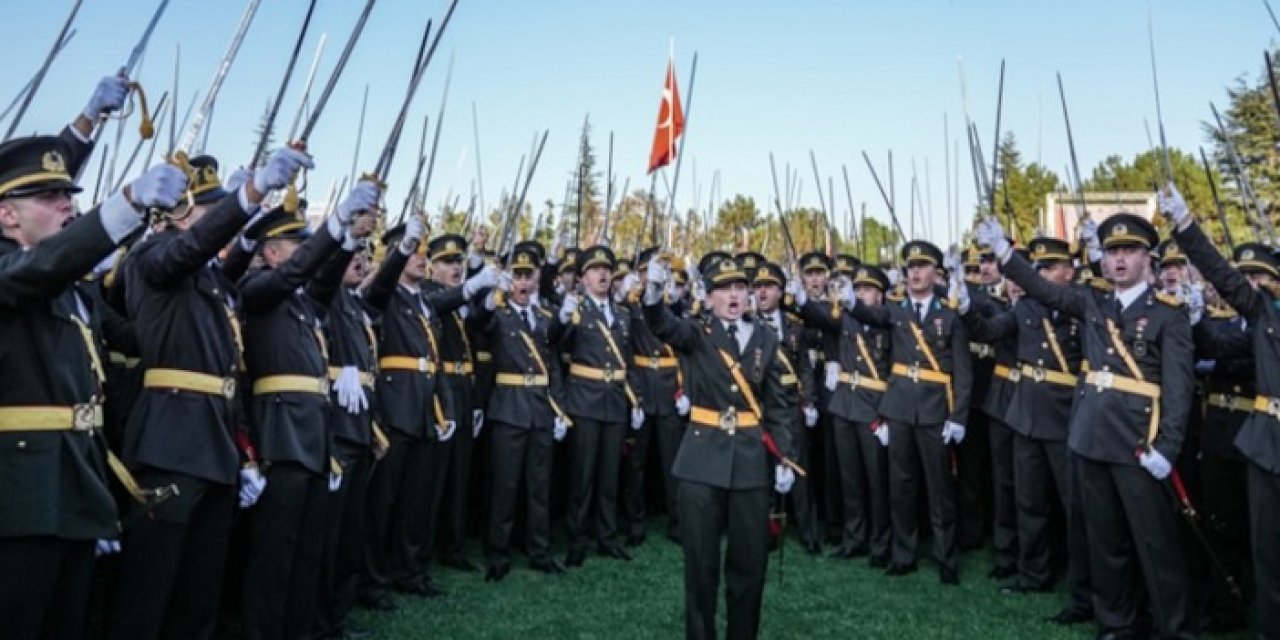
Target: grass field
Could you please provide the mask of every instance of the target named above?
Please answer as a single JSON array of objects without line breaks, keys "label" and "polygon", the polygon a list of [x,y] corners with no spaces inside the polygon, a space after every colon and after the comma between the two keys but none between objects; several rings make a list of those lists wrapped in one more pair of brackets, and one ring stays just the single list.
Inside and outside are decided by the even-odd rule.
[{"label": "grass field", "polygon": [[[374,631],[377,638],[621,639],[675,638],[683,636],[682,563],[680,549],[665,539],[656,523],[645,546],[633,550],[634,561],[626,563],[589,555],[585,566],[558,577],[531,572],[520,557],[505,581],[496,584],[485,584],[481,575],[436,568],[434,575],[448,595],[433,601],[398,595],[399,611],[383,615],[358,610],[353,623]],[[917,574],[893,579],[867,567],[865,559],[843,560],[807,556],[793,539],[788,541],[781,580],[778,571],[778,553],[771,554],[761,633],[763,638],[1068,639],[1092,638],[1096,631],[1091,623],[1065,629],[1041,620],[1061,608],[1062,594],[1000,595],[997,582],[986,578],[991,565],[986,551],[967,554],[961,565],[961,584],[957,587],[942,587],[932,562],[923,561]],[[723,635],[723,594],[720,602],[721,631]],[[478,548],[471,557],[479,560]]]}]

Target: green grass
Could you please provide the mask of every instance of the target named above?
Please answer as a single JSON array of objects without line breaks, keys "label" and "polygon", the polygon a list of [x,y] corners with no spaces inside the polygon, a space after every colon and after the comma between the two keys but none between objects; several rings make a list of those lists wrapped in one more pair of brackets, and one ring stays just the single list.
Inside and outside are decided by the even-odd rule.
[{"label": "green grass", "polygon": [[[585,565],[557,578],[530,571],[520,556],[503,582],[487,585],[480,574],[466,574],[438,567],[433,574],[448,596],[433,600],[397,595],[398,611],[386,615],[357,610],[353,622],[374,631],[377,638],[602,639],[608,640],[670,638],[683,636],[682,556],[679,548],[665,539],[655,522],[646,545],[632,551],[634,559],[628,563],[589,555]],[[961,562],[961,584],[957,587],[941,587],[933,563],[922,560],[918,573],[894,579],[868,567],[865,559],[843,560],[807,556],[792,538],[787,545],[781,580],[777,552],[771,554],[762,615],[762,638],[1063,639],[1092,638],[1096,630],[1091,623],[1065,629],[1041,620],[1057,612],[1065,598],[1061,593],[1009,596],[999,594],[997,582],[986,577],[991,565],[986,551],[967,554]],[[723,582],[720,603],[720,635],[724,632]]]}]

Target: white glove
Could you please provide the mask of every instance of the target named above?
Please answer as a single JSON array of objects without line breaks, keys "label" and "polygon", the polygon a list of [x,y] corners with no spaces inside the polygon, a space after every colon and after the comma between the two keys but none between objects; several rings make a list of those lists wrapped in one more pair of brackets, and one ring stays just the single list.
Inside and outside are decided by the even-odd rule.
[{"label": "white glove", "polygon": [[95,544],[95,557],[100,557],[120,553],[122,549],[120,541],[116,539],[98,539]]},{"label": "white glove", "polygon": [[958,271],[962,271],[962,264],[961,253],[958,245],[952,244],[943,260],[943,266],[951,275]]},{"label": "white glove", "polygon": [[855,290],[853,287],[847,287],[842,290],[841,300],[840,301],[846,309],[850,309],[851,310],[856,307],[858,301],[856,297]]},{"label": "white glove", "polygon": [[223,188],[229,192],[234,192],[238,190],[252,178],[253,174],[253,170],[243,167],[239,167],[234,171],[223,184]]},{"label": "white glove", "polygon": [[499,271],[494,265],[487,265],[472,277],[465,281],[462,288],[463,296],[468,299],[474,296],[480,291],[487,288],[492,288],[498,281]]},{"label": "white glove", "polygon": [[1199,323],[1202,318],[1205,307],[1205,302],[1202,288],[1197,286],[1187,286],[1184,297],[1187,304],[1190,322],[1193,326]]},{"label": "white glove", "polygon": [[513,277],[509,272],[503,271],[498,277],[496,288],[504,292],[509,293],[512,291],[513,285]]},{"label": "white glove", "polygon": [[687,395],[681,393],[677,398],[675,402],[675,407],[679,416],[686,416],[689,414],[691,407],[690,401]]},{"label": "white glove", "polygon": [[442,443],[451,439],[456,431],[457,425],[456,421],[450,420],[444,422],[445,429],[441,432],[437,427],[437,440]]},{"label": "white glove", "polygon": [[330,493],[335,493],[340,489],[343,478],[343,474],[331,472],[328,475],[328,489]]},{"label": "white glove", "polygon": [[1169,217],[1179,229],[1183,229],[1191,220],[1191,214],[1185,201],[1173,182],[1171,181],[1166,184],[1166,189],[1158,193],[1157,198],[1159,209]]},{"label": "white glove", "polygon": [[1079,231],[1080,240],[1085,244],[1087,250],[1088,258],[1091,262],[1097,262],[1102,259],[1103,254],[1098,236],[1098,224],[1092,217],[1088,217],[1081,223]]},{"label": "white glove", "polygon": [[367,409],[369,405],[360,377],[358,369],[354,366],[343,366],[334,382],[334,389],[336,393],[338,405],[346,410],[352,415],[358,415]]},{"label": "white glove", "polygon": [[417,248],[424,230],[424,224],[421,216],[410,214],[406,220],[405,233],[399,245],[400,251],[407,255],[412,255]]},{"label": "white glove", "polygon": [[478,438],[482,430],[485,419],[485,413],[483,409],[473,409],[473,438]]},{"label": "white glove", "polygon": [[565,296],[559,312],[559,319],[562,324],[569,324],[574,314],[578,309],[579,301],[577,294],[569,294]]},{"label": "white glove", "polygon": [[824,386],[829,391],[835,391],[839,383],[840,363],[834,361],[830,361],[825,364]]},{"label": "white glove", "polygon": [[1170,462],[1158,451],[1154,449],[1148,449],[1139,455],[1139,461],[1142,467],[1148,471],[1156,480],[1163,480],[1169,476],[1172,470]]},{"label": "white glove", "polygon": [[782,464],[775,465],[775,489],[778,493],[785,494],[790,491],[795,481],[795,476],[793,471],[787,466]]},{"label": "white glove", "polygon": [[355,216],[360,213],[375,210],[380,193],[378,185],[373,180],[360,180],[347,196],[337,207],[335,216],[343,226],[349,225]]},{"label": "white glove", "polygon": [[670,269],[655,257],[652,257],[649,261],[646,267],[646,272],[647,280],[650,285],[662,286],[670,279]]},{"label": "white glove", "polygon": [[890,432],[888,424],[882,421],[877,421],[874,425],[873,434],[884,448],[889,446]]},{"label": "white glove", "polygon": [[557,416],[553,421],[553,439],[558,442],[563,440],[567,433],[568,425],[563,419]]},{"label": "white glove", "polygon": [[241,468],[239,473],[241,482],[239,494],[239,505],[240,509],[246,509],[254,505],[260,498],[265,488],[267,481],[256,466],[247,466]]},{"label": "white glove", "polygon": [[802,306],[807,303],[807,293],[804,289],[802,282],[797,278],[793,278],[788,281],[786,286],[785,293],[791,296],[796,306]]},{"label": "white glove", "polygon": [[1011,246],[1000,223],[995,216],[986,216],[980,220],[975,231],[975,240],[982,246],[990,247],[996,255],[1002,262],[1007,259]]},{"label": "white glove", "polygon": [[96,120],[101,115],[120,110],[124,105],[129,90],[127,78],[120,75],[110,75],[102,78],[96,86],[82,114],[89,120]]},{"label": "white glove", "polygon": [[303,168],[309,169],[314,168],[314,161],[304,152],[288,147],[283,147],[273,152],[268,159],[266,165],[254,172],[252,185],[257,192],[265,195],[277,189],[284,188],[292,182],[296,174]]},{"label": "white glove", "polygon": [[819,415],[818,410],[810,404],[802,409],[804,417],[804,423],[807,428],[813,428],[817,423]]},{"label": "white glove", "polygon": [[165,209],[171,209],[179,203],[187,189],[188,179],[186,173],[176,166],[168,163],[153,166],[131,183],[129,187],[131,203],[136,207],[147,209],[154,207]]},{"label": "white glove", "polygon": [[1216,360],[1200,360],[1195,363],[1194,369],[1196,373],[1200,375],[1208,375],[1213,373],[1216,367]]},{"label": "white glove", "polygon": [[643,428],[645,421],[645,413],[643,409],[639,407],[635,407],[631,411],[630,425],[633,430],[638,431]]},{"label": "white glove", "polygon": [[949,298],[957,301],[958,305],[958,309],[961,314],[967,313],[971,306],[971,298],[967,284],[964,282],[963,277],[960,272],[951,271],[950,285],[948,293]]},{"label": "white glove", "polygon": [[898,269],[888,269],[887,275],[891,289],[897,287],[902,280],[902,272]]},{"label": "white glove", "polygon": [[954,444],[959,445],[964,439],[966,431],[965,426],[949,420],[945,422],[942,432],[942,436],[944,444]]},{"label": "white glove", "polygon": [[[634,273],[631,273],[624,277],[621,285],[620,290],[624,296],[635,288],[639,283],[640,279],[638,274]],[[651,259],[649,264],[651,264],[655,261]]]}]

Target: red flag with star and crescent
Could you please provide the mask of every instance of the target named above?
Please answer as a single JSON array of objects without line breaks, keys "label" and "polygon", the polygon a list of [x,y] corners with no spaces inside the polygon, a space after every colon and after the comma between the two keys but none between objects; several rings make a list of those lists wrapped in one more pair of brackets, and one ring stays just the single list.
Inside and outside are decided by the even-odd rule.
[{"label": "red flag with star and crescent", "polygon": [[655,133],[649,159],[648,174],[669,164],[676,157],[676,144],[683,132],[685,123],[675,73],[673,60],[669,59]]}]

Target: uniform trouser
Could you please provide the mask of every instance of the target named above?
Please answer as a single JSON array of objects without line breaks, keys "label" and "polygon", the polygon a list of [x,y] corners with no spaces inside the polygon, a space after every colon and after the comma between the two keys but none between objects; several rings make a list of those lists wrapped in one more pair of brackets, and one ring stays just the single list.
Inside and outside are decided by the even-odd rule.
[{"label": "uniform trouser", "polygon": [[455,558],[461,556],[468,529],[469,508],[474,498],[470,473],[475,447],[472,395],[468,390],[462,392],[458,391],[461,385],[471,386],[470,379],[455,377],[450,387],[454,406],[458,415],[456,432],[450,440],[451,452],[448,472],[446,476],[438,530],[438,547],[442,557]]},{"label": "uniform trouser", "polygon": [[960,547],[965,549],[976,548],[982,544],[991,513],[992,464],[989,434],[993,420],[982,411],[971,411],[965,439],[955,446],[956,469],[957,539]]},{"label": "uniform trouser", "polygon": [[[822,477],[814,479],[815,491],[821,490],[820,504],[823,512],[821,516],[826,525],[828,536],[838,534],[843,523],[841,517],[843,509],[843,499],[841,495],[842,484],[839,474],[839,465],[836,449],[833,417],[821,413],[817,427],[820,432],[811,441],[811,448],[818,448],[819,442],[822,453]],[[818,454],[811,454],[811,459],[816,459]]]},{"label": "uniform trouser", "polygon": [[[571,549],[580,551],[586,545],[588,534],[592,533],[597,543],[604,546],[612,545],[617,529],[617,501],[622,442],[627,427],[621,423],[607,423],[583,417],[572,416],[574,426],[570,430],[570,494],[566,517]],[[593,522],[595,531],[589,531]]]},{"label": "uniform trouser", "polygon": [[675,515],[675,480],[671,470],[682,433],[683,421],[677,414],[647,416],[644,425],[640,431],[630,430],[626,436],[633,441],[623,467],[623,514],[627,524],[627,535],[632,536],[644,535],[646,528],[646,483],[645,479],[650,446],[656,439],[663,476],[664,491],[668,512],[671,516],[670,532],[675,530],[677,519]]},{"label": "uniform trouser", "polygon": [[79,638],[83,635],[87,616],[94,561],[94,541],[64,539],[51,536],[0,538],[0,628],[5,638],[16,640],[33,640],[37,638]]},{"label": "uniform trouser", "polygon": [[233,486],[217,484],[183,474],[144,469],[134,474],[140,485],[149,487],[175,485],[180,493],[132,520],[122,539],[123,555],[118,584],[114,589],[115,606],[110,617],[108,637],[133,640],[156,638],[212,638],[215,631],[226,556],[236,504],[236,492]]},{"label": "uniform trouser", "polygon": [[[804,544],[817,544],[821,542],[820,528],[814,483],[806,476],[797,475],[791,491],[787,494],[795,519],[797,533]],[[812,458],[811,451],[811,436],[819,435],[812,429],[804,426],[803,415],[797,410],[792,412],[788,427],[796,457],[796,462],[803,468],[807,469],[811,467]],[[833,465],[827,469],[828,474],[838,477],[839,465]]]},{"label": "uniform trouser", "polygon": [[993,521],[992,538],[996,568],[1014,568],[1017,564],[1019,548],[1013,445],[1014,432],[1007,424],[994,418],[989,418],[988,433],[991,472],[992,476],[992,511]]},{"label": "uniform trouser", "polygon": [[314,619],[324,542],[328,489],[326,475],[312,472],[295,463],[274,463],[266,473],[267,484],[261,497],[251,512],[250,547],[244,585],[242,610],[243,636],[246,640],[299,638],[305,635]]},{"label": "uniform trouser", "polygon": [[722,533],[729,533],[724,553],[727,617],[726,637],[734,640],[755,638],[758,633],[765,576],[767,567],[769,538],[767,522],[772,491],[770,487],[747,489],[725,489],[683,479],[679,486],[679,503],[684,569],[686,638],[694,640],[716,639],[716,614],[721,566]]},{"label": "uniform trouser", "polygon": [[366,497],[366,518],[363,539],[365,565],[361,578],[360,591],[362,596],[374,599],[385,596],[392,580],[395,576],[399,557],[396,544],[404,544],[404,532],[412,512],[407,499],[416,489],[410,485],[412,475],[405,473],[410,450],[417,441],[394,429],[385,429],[390,444],[386,454],[374,467]]},{"label": "uniform trouser", "polygon": [[922,469],[928,495],[929,517],[933,534],[933,554],[940,567],[957,570],[955,480],[951,468],[950,448],[941,439],[941,425],[916,426],[891,424],[889,450],[891,515],[893,535],[891,562],[897,565],[910,565],[916,562],[919,535],[917,521],[918,496],[920,481],[918,469]]},{"label": "uniform trouser", "polygon": [[1163,638],[1193,637],[1188,617],[1190,584],[1180,536],[1182,523],[1178,519],[1170,489],[1137,465],[1112,464],[1079,458],[1080,476],[1084,511],[1090,538],[1090,560],[1095,598],[1095,616],[1104,631],[1132,631],[1137,627],[1142,599],[1140,578],[1145,581],[1147,601],[1152,618],[1154,635]]},{"label": "uniform trouser", "polygon": [[527,551],[531,561],[549,560],[550,533],[549,495],[553,437],[550,425],[536,425],[529,429],[495,421],[489,426],[491,441],[493,488],[488,533],[488,559],[491,566],[508,566],[511,559],[510,546],[522,478],[525,486],[527,526]]},{"label": "uniform trouser", "polygon": [[[1067,514],[1070,529],[1070,483],[1066,442],[1039,440],[1015,432],[1013,437],[1013,467],[1016,492],[1019,585],[1032,588],[1047,588],[1054,582],[1054,566],[1051,556],[1051,529],[1052,505],[1055,498],[1062,506],[1062,513]],[[1068,562],[1073,564],[1087,562],[1087,546],[1083,558],[1077,558],[1076,549],[1070,544],[1071,530],[1068,530]]]},{"label": "uniform trouser", "polygon": [[[1228,574],[1241,581],[1248,569],[1249,558],[1248,464],[1243,460],[1205,451],[1200,461],[1201,497],[1196,503],[1201,507],[1206,529],[1216,541],[1215,549]],[[1228,592],[1219,576],[1213,575],[1215,587],[1210,597],[1213,614],[1221,619],[1233,621],[1243,620],[1246,613],[1244,603],[1238,601]],[[1205,424],[1207,428],[1218,425]]]},{"label": "uniform trouser", "polygon": [[1258,632],[1260,638],[1280,638],[1280,541],[1280,475],[1264,470],[1255,464],[1248,463],[1248,485],[1251,541],[1253,556],[1255,587],[1255,606],[1258,613]]},{"label": "uniform trouser", "polygon": [[[408,513],[403,538],[394,545],[399,555],[397,583],[412,588],[430,581],[428,570],[441,527],[441,509],[452,463],[454,446],[453,438],[444,442],[430,438],[416,441],[410,446],[406,462],[404,496]],[[460,422],[457,430],[462,431],[463,427]]]},{"label": "uniform trouser", "polygon": [[355,604],[358,578],[363,560],[363,532],[366,509],[366,502],[373,462],[373,455],[367,446],[356,449],[351,445],[345,445],[353,449],[338,456],[343,466],[343,479],[338,491],[331,494],[327,518],[325,544],[320,586],[320,594],[315,627],[319,635],[340,630],[348,613]]},{"label": "uniform trouser", "polygon": [[870,429],[868,423],[850,421],[833,415],[832,421],[841,482],[841,493],[843,500],[843,529],[841,550],[865,550],[874,558],[888,562],[891,536],[888,476],[888,453]]}]

